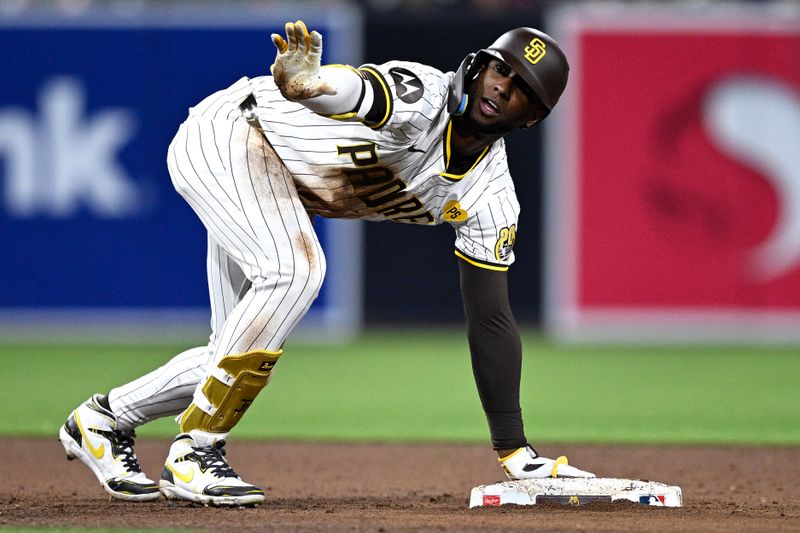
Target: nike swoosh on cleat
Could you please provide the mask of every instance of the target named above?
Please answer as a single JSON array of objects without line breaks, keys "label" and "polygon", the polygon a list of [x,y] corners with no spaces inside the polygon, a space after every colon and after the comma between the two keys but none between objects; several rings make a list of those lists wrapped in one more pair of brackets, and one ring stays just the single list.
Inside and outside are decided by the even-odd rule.
[{"label": "nike swoosh on cleat", "polygon": [[76,424],[89,450],[95,458],[102,459],[105,453],[105,448],[103,443],[98,447],[94,447],[89,439],[85,430],[84,429],[80,419],[78,411],[74,411],[74,416]]},{"label": "nike swoosh on cleat", "polygon": [[189,483],[193,480],[194,476],[194,471],[191,469],[189,469],[188,473],[182,473],[170,465],[166,465],[169,470],[179,479],[185,483]]},{"label": "nike swoosh on cleat", "polygon": [[546,464],[544,463],[540,464],[536,464],[530,463],[525,465],[522,469],[523,471],[528,472],[532,472],[541,468],[545,466]]}]

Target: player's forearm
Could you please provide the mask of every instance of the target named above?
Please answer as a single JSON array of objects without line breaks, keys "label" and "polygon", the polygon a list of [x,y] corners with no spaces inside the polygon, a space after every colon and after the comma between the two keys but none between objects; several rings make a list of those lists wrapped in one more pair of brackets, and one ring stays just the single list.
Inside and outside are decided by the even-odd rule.
[{"label": "player's forearm", "polygon": [[365,116],[367,111],[371,108],[373,100],[373,92],[371,87],[354,68],[343,65],[327,65],[320,69],[319,76],[325,84],[333,88],[337,94],[324,94],[303,100],[298,101],[318,114],[340,118],[352,118]]},{"label": "player's forearm", "polygon": [[521,346],[513,319],[499,315],[487,320],[472,320],[468,322],[468,334],[472,360],[472,365],[477,387],[489,426],[494,449],[516,449],[526,444],[519,400],[519,389],[521,362]]},{"label": "player's forearm", "polygon": [[462,295],[464,303],[473,371],[480,398],[488,420],[493,446],[497,449],[514,449],[524,446],[527,442],[524,431],[519,400],[522,352],[518,329],[508,302],[505,274],[483,270],[460,261]]}]

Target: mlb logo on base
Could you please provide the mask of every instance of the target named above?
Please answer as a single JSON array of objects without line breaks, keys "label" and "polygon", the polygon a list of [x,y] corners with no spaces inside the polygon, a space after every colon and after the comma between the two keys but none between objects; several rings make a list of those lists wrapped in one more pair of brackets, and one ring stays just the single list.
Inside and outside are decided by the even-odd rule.
[{"label": "mlb logo on base", "polygon": [[655,506],[665,506],[665,495],[645,495],[639,497],[639,503]]}]

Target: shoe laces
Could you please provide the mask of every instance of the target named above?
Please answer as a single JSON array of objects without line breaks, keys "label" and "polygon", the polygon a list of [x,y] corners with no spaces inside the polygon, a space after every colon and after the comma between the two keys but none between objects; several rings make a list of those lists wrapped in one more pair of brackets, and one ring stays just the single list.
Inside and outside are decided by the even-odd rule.
[{"label": "shoe laces", "polygon": [[134,440],[136,435],[134,430],[115,430],[110,433],[109,439],[112,445],[113,454],[125,467],[129,471],[135,473],[141,472],[141,468],[134,450]]},{"label": "shoe laces", "polygon": [[226,452],[224,448],[225,441],[219,441],[213,445],[197,447],[192,447],[203,471],[207,471],[221,478],[238,478],[238,475],[229,464],[225,458]]}]

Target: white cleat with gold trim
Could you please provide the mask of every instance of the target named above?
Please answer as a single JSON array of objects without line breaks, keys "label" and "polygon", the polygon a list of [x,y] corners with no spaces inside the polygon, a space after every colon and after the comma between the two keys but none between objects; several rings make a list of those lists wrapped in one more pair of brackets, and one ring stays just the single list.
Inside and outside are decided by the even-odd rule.
[{"label": "white cleat with gold trim", "polygon": [[225,506],[250,506],[260,504],[265,498],[263,490],[242,480],[225,460],[225,440],[220,440],[211,445],[199,446],[189,434],[181,434],[176,437],[170,449],[159,484],[161,491],[168,500],[184,500],[204,505]]},{"label": "white cleat with gold trim", "polygon": [[106,492],[114,498],[131,501],[146,501],[158,499],[160,495],[156,482],[147,478],[142,472],[134,450],[135,431],[116,430],[116,419],[113,413],[101,405],[102,398],[98,395],[94,395],[71,413],[66,422],[60,429],[59,438],[66,451],[68,460],[77,458],[91,470],[100,482]]},{"label": "white cleat with gold trim", "polygon": [[539,456],[535,449],[529,445],[520,448],[509,454],[498,459],[501,466],[510,480],[553,478],[594,478],[594,474],[569,465],[566,456],[561,456],[554,460]]}]

